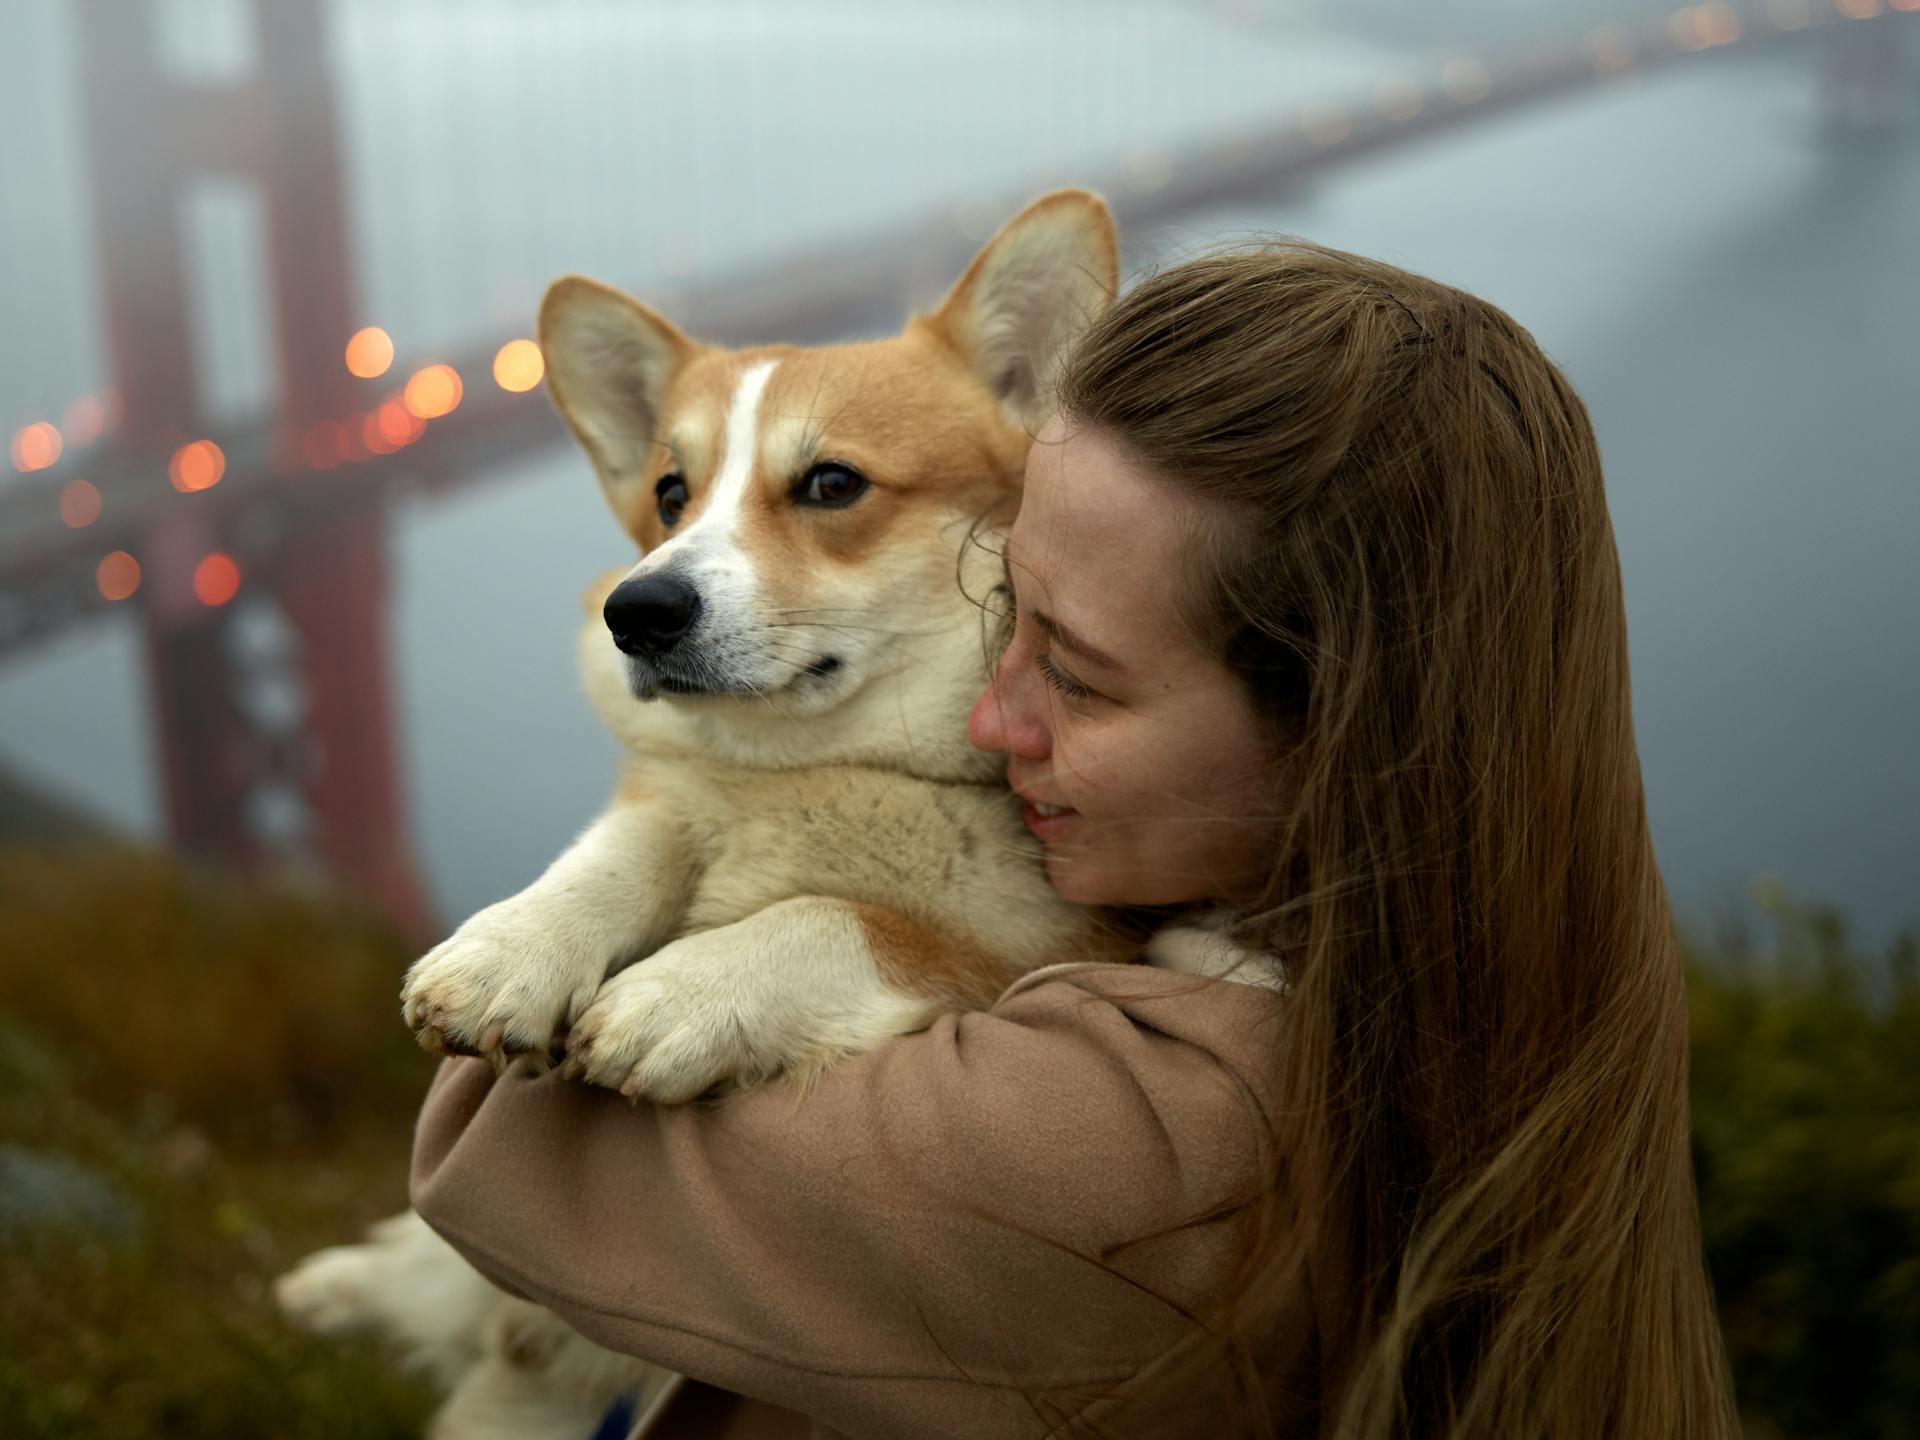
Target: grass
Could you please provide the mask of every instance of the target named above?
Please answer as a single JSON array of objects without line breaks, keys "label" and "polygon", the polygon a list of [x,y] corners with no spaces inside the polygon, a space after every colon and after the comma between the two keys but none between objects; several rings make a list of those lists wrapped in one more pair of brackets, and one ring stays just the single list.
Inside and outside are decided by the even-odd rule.
[{"label": "grass", "polygon": [[394,1018],[399,977],[409,956],[371,917],[191,871],[149,854],[106,851],[0,853],[0,1144],[71,1160],[117,1191],[133,1219],[121,1232],[54,1220],[7,1236],[0,1262],[0,1414],[17,1440],[113,1440],[417,1436],[431,1405],[426,1390],[392,1371],[371,1348],[307,1339],[283,1323],[267,1290],[272,1278],[310,1250],[357,1235],[370,1220],[405,1207],[405,1166],[412,1114],[430,1069]]}]

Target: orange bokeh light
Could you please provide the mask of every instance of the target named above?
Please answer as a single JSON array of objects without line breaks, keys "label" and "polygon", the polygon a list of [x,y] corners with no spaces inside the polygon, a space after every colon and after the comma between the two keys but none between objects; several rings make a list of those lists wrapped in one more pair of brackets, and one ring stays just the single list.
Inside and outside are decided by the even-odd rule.
[{"label": "orange bokeh light", "polygon": [[387,455],[395,452],[400,446],[388,440],[382,431],[377,413],[369,413],[364,418],[361,425],[361,439],[366,450],[374,455]]},{"label": "orange bokeh light", "polygon": [[529,339],[519,338],[508,342],[499,349],[493,362],[493,375],[497,384],[506,391],[518,393],[530,390],[540,383],[544,375],[544,358],[537,343]]},{"label": "orange bokeh light", "polygon": [[345,351],[345,365],[353,375],[362,378],[373,378],[384,374],[391,366],[394,356],[394,347],[390,336],[380,327],[366,327],[355,333],[348,342]]},{"label": "orange bokeh light", "polygon": [[67,438],[76,446],[89,445],[104,432],[106,421],[105,407],[99,398],[89,395],[74,400],[67,408],[62,417],[62,422]]},{"label": "orange bokeh light", "polygon": [[1707,45],[1716,46],[1732,43],[1741,37],[1742,27],[1738,16],[1724,0],[1717,0],[1701,7],[1697,13],[1697,31]]},{"label": "orange bokeh light", "polygon": [[373,418],[383,439],[390,445],[396,448],[410,443],[424,433],[424,422],[412,415],[401,401],[391,399],[382,403],[375,411]]},{"label": "orange bokeh light", "polygon": [[1674,12],[1669,18],[1667,29],[1672,43],[1680,49],[1697,50],[1705,47],[1708,42],[1701,28],[1699,13],[1696,9],[1688,8]]},{"label": "orange bokeh light", "polygon": [[1351,132],[1351,123],[1345,113],[1337,109],[1309,109],[1301,119],[1301,130],[1310,143],[1319,146],[1336,145],[1347,139]]},{"label": "orange bokeh light", "polygon": [[233,599],[240,587],[240,571],[234,560],[224,553],[214,552],[202,558],[194,570],[193,589],[196,597],[202,604],[212,607],[223,605]]},{"label": "orange bokeh light", "polygon": [[44,469],[57,462],[62,450],[62,438],[58,429],[48,422],[40,421],[22,427],[13,437],[11,448],[12,463],[17,470],[28,472]]},{"label": "orange bokeh light", "polygon": [[302,438],[301,452],[304,460],[315,469],[330,469],[338,465],[344,457],[338,434],[332,422],[319,422],[309,428]]},{"label": "orange bokeh light", "polygon": [[464,387],[457,372],[446,364],[435,364],[416,372],[407,382],[403,395],[404,406],[414,416],[424,420],[431,420],[448,414],[460,404]]},{"label": "orange bokeh light", "polygon": [[1891,7],[1896,10],[1903,11],[1920,11],[1920,0],[1889,0]]},{"label": "orange bokeh light", "polygon": [[141,574],[138,562],[126,551],[114,551],[103,558],[97,567],[96,580],[100,594],[107,600],[116,602],[127,599],[136,592],[140,584]]},{"label": "orange bokeh light", "polygon": [[70,528],[84,528],[97,520],[102,510],[102,500],[99,490],[90,481],[79,479],[68,484],[59,495],[58,508],[62,522]]},{"label": "orange bokeh light", "polygon": [[1476,103],[1487,97],[1490,92],[1490,78],[1486,69],[1474,59],[1463,57],[1457,57],[1446,62],[1442,71],[1442,84],[1449,97],[1457,103],[1463,105]]},{"label": "orange bokeh light", "polygon": [[176,450],[169,464],[169,478],[174,488],[183,493],[191,493],[208,489],[219,483],[225,472],[225,457],[219,446],[208,440],[199,440],[183,445]]}]

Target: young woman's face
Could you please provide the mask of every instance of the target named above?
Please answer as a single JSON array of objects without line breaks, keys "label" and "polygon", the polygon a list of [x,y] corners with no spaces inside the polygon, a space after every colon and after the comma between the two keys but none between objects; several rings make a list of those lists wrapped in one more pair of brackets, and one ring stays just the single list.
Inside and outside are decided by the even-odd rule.
[{"label": "young woman's face", "polygon": [[1279,791],[1273,755],[1242,686],[1224,665],[1199,647],[1176,605],[1194,502],[1143,471],[1106,434],[1055,422],[1043,430],[1030,451],[1022,504],[1007,553],[1017,619],[1012,641],[968,721],[973,744],[1008,755],[1008,781],[1023,798],[1026,823],[1045,844],[1049,879],[1063,897],[1087,904],[1142,905],[1245,898],[1258,890],[1270,867]]}]

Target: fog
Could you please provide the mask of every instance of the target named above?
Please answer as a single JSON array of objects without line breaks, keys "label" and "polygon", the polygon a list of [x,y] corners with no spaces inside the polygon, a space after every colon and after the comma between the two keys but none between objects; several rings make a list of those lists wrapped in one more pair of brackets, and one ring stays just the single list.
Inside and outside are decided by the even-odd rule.
[{"label": "fog", "polygon": [[[1920,86],[1915,67],[1920,17],[1886,15],[1865,60],[1845,33],[1686,61],[1510,111],[1346,164],[1308,183],[1127,235],[1129,268],[1280,230],[1382,258],[1485,295],[1529,327],[1588,402],[1602,446],[1626,584],[1637,722],[1655,841],[1681,914],[1700,924],[1738,909],[1757,875],[1837,905],[1873,934],[1920,919],[1920,767],[1911,742],[1920,703],[1920,406]],[[1309,106],[1362,101],[1399,73],[1447,55],[1544,44],[1653,7],[1492,3],[1451,7],[1448,33],[1412,4],[699,5],[344,3],[328,11],[361,311],[420,354],[526,329],[546,281],[586,269],[648,294],[688,275],[754,266],[935,211],[983,233],[1032,192],[1083,174],[1151,176],[1175,157]],[[629,555],[580,456],[563,447],[470,488],[394,506],[392,649],[411,830],[438,906],[455,918],[529,880],[605,799],[614,759],[573,680],[572,637],[585,580]],[[7,196],[0,237],[0,425],[8,434],[108,384],[75,98],[87,81],[65,5],[37,0],[0,14],[0,168]],[[138,626],[112,610],[0,658],[0,767],[140,837],[164,834]],[[211,414],[270,407],[274,390],[244,245],[200,265],[200,393]],[[222,6],[178,2],[163,9],[215,58]],[[215,240],[232,229],[217,188],[197,212]],[[0,491],[35,479],[0,469]]]}]

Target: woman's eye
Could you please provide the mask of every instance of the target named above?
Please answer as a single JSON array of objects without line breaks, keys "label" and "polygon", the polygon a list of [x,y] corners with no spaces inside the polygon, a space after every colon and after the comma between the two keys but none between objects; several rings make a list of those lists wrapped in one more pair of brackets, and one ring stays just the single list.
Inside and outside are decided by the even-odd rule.
[{"label": "woman's eye", "polygon": [[1043,653],[1036,658],[1036,665],[1045,682],[1058,693],[1073,699],[1085,699],[1094,695],[1092,690],[1058,668],[1049,655]]},{"label": "woman's eye", "polygon": [[837,463],[823,463],[814,467],[805,475],[794,493],[794,499],[799,503],[832,508],[849,505],[860,498],[870,488],[867,479],[851,468]]},{"label": "woman's eye", "polygon": [[663,523],[670,528],[677,524],[688,502],[689,494],[684,478],[677,474],[670,474],[661,478],[656,487],[658,512]]}]

